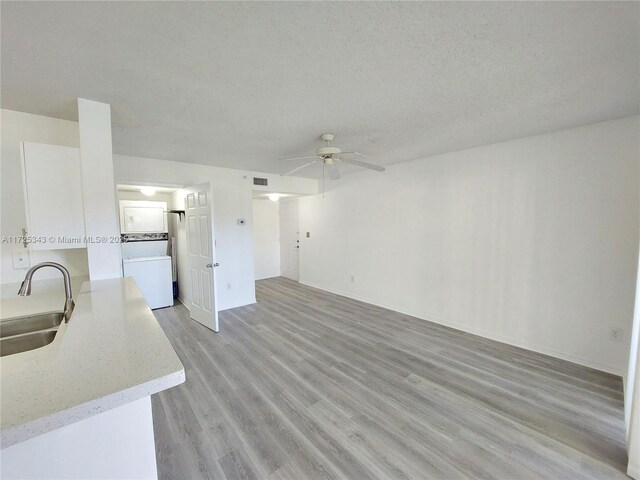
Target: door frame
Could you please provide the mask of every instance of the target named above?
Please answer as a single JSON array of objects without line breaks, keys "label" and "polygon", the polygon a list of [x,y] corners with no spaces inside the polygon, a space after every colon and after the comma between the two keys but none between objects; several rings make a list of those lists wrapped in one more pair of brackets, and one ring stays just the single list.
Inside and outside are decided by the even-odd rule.
[{"label": "door frame", "polygon": [[[298,206],[298,198],[293,198],[289,199],[280,199],[280,238],[281,260],[281,276],[298,282],[300,274],[300,240]],[[287,269],[284,268],[290,257],[292,251],[295,251],[295,267]],[[291,205],[295,205],[295,215],[291,216]],[[289,233],[284,230],[288,228],[293,228]],[[294,274],[289,272],[295,270]],[[291,223],[295,224],[291,227]]]}]

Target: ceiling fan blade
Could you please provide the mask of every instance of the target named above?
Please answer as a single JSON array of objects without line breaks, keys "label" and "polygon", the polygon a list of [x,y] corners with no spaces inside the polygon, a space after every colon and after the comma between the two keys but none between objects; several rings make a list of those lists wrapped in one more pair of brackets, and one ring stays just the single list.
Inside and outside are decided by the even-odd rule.
[{"label": "ceiling fan blade", "polygon": [[305,168],[318,162],[318,160],[317,159],[310,162],[306,163],[291,170],[285,173],[281,174],[281,176],[287,176],[292,174],[300,170]]},{"label": "ceiling fan blade", "polygon": [[336,180],[340,178],[340,175],[338,167],[336,164],[326,164],[328,169],[329,177],[332,180]]},{"label": "ceiling fan blade", "polygon": [[366,158],[369,156],[358,152],[352,151],[350,152],[341,152],[340,155],[357,155]]},{"label": "ceiling fan blade", "polygon": [[296,160],[309,159],[313,158],[315,159],[319,157],[315,156],[294,157],[284,158],[280,158],[279,161],[285,161]]},{"label": "ceiling fan blade", "polygon": [[[342,158],[342,161],[346,163],[351,164],[357,165],[362,167],[380,172],[381,172],[385,171],[385,168],[380,166],[369,163],[351,159]],[[356,153],[354,152],[349,152],[352,153]]]}]

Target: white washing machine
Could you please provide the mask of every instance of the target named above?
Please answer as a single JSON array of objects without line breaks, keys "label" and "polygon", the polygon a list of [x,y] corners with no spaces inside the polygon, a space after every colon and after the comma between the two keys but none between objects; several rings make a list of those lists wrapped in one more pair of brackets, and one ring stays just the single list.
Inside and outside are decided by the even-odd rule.
[{"label": "white washing machine", "polygon": [[124,275],[133,277],[151,309],[167,307],[173,305],[173,290],[172,281],[171,256],[149,256],[147,257],[136,257],[123,259],[123,265]]},{"label": "white washing machine", "polygon": [[134,278],[150,308],[155,309],[174,305],[171,258],[167,254],[168,235],[163,232],[156,234],[122,234],[123,268],[124,276],[130,276]]}]

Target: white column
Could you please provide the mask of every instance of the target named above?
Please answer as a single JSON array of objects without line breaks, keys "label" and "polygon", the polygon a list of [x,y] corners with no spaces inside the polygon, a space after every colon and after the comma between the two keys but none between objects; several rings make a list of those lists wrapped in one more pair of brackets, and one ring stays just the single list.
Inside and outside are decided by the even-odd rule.
[{"label": "white column", "polygon": [[78,98],[79,130],[85,225],[86,235],[90,238],[87,247],[90,280],[122,277],[121,246],[113,241],[119,237],[118,216],[114,175],[111,130],[110,105],[85,99]]},{"label": "white column", "polygon": [[627,446],[628,450],[628,461],[627,474],[634,479],[640,480],[640,384],[637,382],[640,382],[640,361],[636,360],[636,368],[634,373],[635,377],[635,385],[633,391],[629,425],[628,430]]},{"label": "white column", "polygon": [[640,480],[640,354],[639,350],[640,346],[640,259],[639,259],[634,316],[631,337],[631,343],[629,359],[629,367],[625,384],[625,417],[627,432],[628,466],[627,474],[633,478]]}]

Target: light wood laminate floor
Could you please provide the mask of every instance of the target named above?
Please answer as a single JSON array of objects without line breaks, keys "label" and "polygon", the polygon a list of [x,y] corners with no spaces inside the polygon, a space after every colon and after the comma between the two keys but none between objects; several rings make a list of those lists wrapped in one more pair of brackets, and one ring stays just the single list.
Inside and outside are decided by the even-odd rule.
[{"label": "light wood laminate floor", "polygon": [[215,334],[190,319],[183,305],[154,312],[186,367],[187,383],[153,396],[153,410],[159,479],[228,478],[286,479],[479,478],[517,479],[540,478],[626,478],[621,378],[298,284],[283,278],[257,281],[257,304],[220,312],[221,333]]}]

